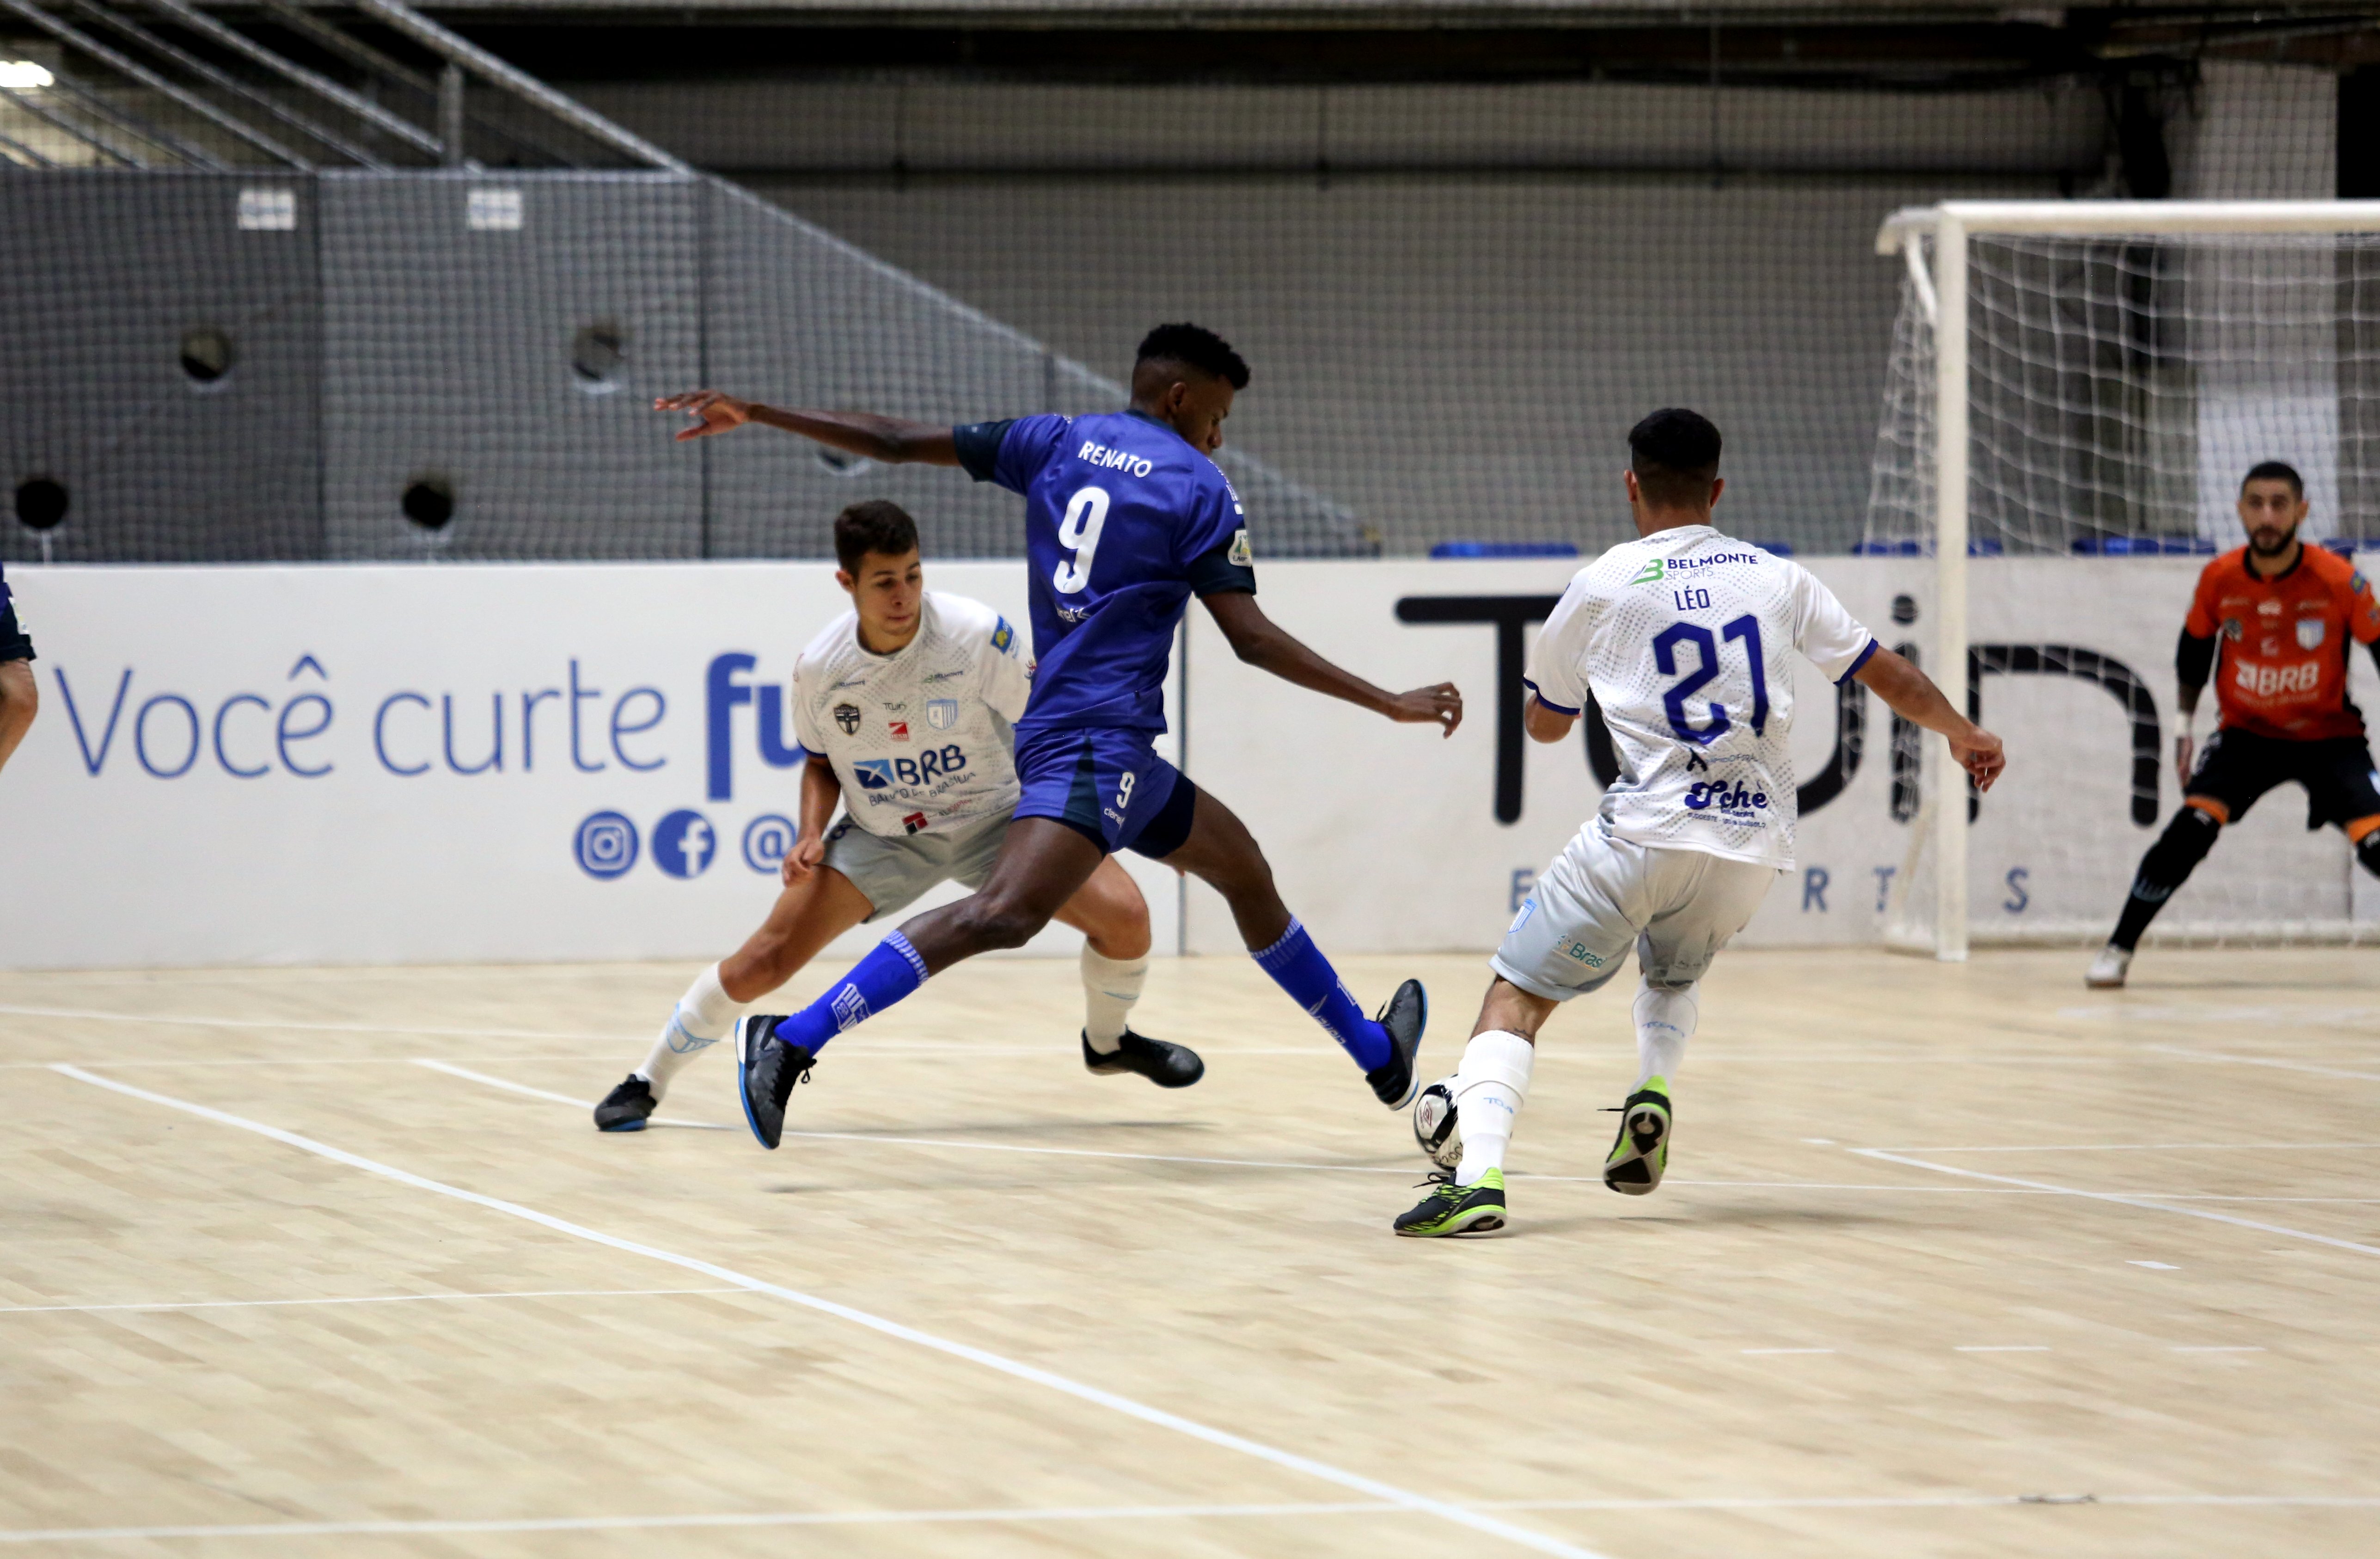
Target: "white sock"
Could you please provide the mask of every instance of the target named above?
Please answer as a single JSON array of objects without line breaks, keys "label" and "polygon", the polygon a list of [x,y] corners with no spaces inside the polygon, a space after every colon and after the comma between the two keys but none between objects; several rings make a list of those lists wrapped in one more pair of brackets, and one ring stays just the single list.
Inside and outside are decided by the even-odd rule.
[{"label": "white sock", "polygon": [[1471,1038],[1451,1083],[1463,1148],[1457,1183],[1466,1187],[1476,1183],[1491,1169],[1500,1170],[1520,1109],[1526,1099],[1534,1061],[1534,1044],[1509,1031],[1489,1031]]},{"label": "white sock", "polygon": [[1092,1051],[1105,1055],[1117,1051],[1127,1027],[1129,1012],[1140,997],[1149,966],[1148,955],[1133,960],[1111,960],[1099,954],[1086,942],[1081,954],[1081,974],[1086,998],[1086,1032]]},{"label": "white sock", "polygon": [[729,997],[721,982],[716,963],[701,972],[675,1005],[646,1060],[635,1074],[648,1080],[657,1100],[664,1094],[670,1079],[696,1054],[728,1035],[744,1005]]},{"label": "white sock", "polygon": [[1698,1023],[1698,999],[1695,985],[1664,988],[1643,982],[1633,1005],[1641,1071],[1634,1087],[1641,1090],[1647,1080],[1657,1076],[1674,1083],[1687,1044]]}]

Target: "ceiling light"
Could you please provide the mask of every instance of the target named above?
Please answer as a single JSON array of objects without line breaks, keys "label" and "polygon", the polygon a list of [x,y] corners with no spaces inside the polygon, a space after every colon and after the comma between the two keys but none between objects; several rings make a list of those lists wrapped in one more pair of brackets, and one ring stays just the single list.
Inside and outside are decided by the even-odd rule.
[{"label": "ceiling light", "polygon": [[37,62],[28,60],[0,61],[0,88],[18,90],[40,89],[51,86],[55,79],[52,72]]}]

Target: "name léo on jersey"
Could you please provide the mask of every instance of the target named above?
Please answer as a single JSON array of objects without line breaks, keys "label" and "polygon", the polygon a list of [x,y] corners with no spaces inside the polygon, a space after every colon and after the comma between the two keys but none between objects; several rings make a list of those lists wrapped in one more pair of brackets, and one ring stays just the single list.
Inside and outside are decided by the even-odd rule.
[{"label": "name l\u00e9o on jersey", "polygon": [[1683,848],[1784,869],[1792,865],[1797,786],[1788,741],[1794,711],[1791,652],[1800,652],[1837,683],[1852,676],[1873,654],[1876,642],[1807,569],[1704,526],[1681,527],[1614,547],[1575,575],[1533,647],[1527,681],[1541,701],[1562,713],[1581,713],[1591,691],[1609,729],[1621,773],[1604,797],[1598,815],[1613,835],[1648,846]]},{"label": "name l\u00e9o on jersey", "polygon": [[1026,644],[1018,630],[990,607],[963,596],[929,591],[923,594],[919,629],[907,647],[891,656],[871,653],[859,643],[857,613],[846,613],[820,633],[799,654],[794,675],[794,725],[799,744],[832,763],[849,815],[870,833],[895,838],[1014,811],[1021,792],[1013,760],[1013,726],[1028,701],[1031,681]]}]

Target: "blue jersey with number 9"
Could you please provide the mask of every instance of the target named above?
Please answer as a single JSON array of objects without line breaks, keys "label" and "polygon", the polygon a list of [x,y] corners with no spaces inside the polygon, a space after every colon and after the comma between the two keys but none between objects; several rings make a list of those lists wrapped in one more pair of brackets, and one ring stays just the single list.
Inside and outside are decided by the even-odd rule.
[{"label": "blue jersey with number 9", "polygon": [[1093,726],[1164,731],[1163,688],[1176,629],[1191,596],[1256,589],[1241,505],[1220,469],[1170,427],[1140,412],[1070,417],[1045,415],[953,429],[960,462],[978,481],[990,481],[1024,495],[1036,668],[1032,695],[1019,731]]}]

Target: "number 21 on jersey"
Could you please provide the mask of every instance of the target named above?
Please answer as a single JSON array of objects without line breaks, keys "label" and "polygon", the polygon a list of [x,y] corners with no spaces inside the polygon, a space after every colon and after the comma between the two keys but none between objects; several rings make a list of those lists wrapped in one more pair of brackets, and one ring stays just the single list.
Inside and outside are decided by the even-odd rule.
[{"label": "number 21 on jersey", "polygon": [[[1716,639],[1708,628],[1690,622],[1674,623],[1653,639],[1657,669],[1663,676],[1680,676],[1662,696],[1670,728],[1680,738],[1706,747],[1731,726],[1726,707],[1716,700],[1707,704],[1708,725],[1695,726],[1685,700],[1719,676],[1719,640],[1742,639],[1748,663],[1754,699],[1749,723],[1755,736],[1764,734],[1769,707],[1763,647],[1757,620],[1748,613],[1726,623]],[[1693,645],[1697,664],[1691,669],[1683,667],[1681,649]]]},{"label": "number 21 on jersey", "polygon": [[1094,558],[1111,503],[1111,496],[1104,488],[1092,484],[1078,491],[1068,503],[1057,535],[1061,547],[1074,554],[1071,558],[1061,562],[1053,572],[1052,582],[1058,592],[1068,594],[1079,592],[1088,585]]}]

